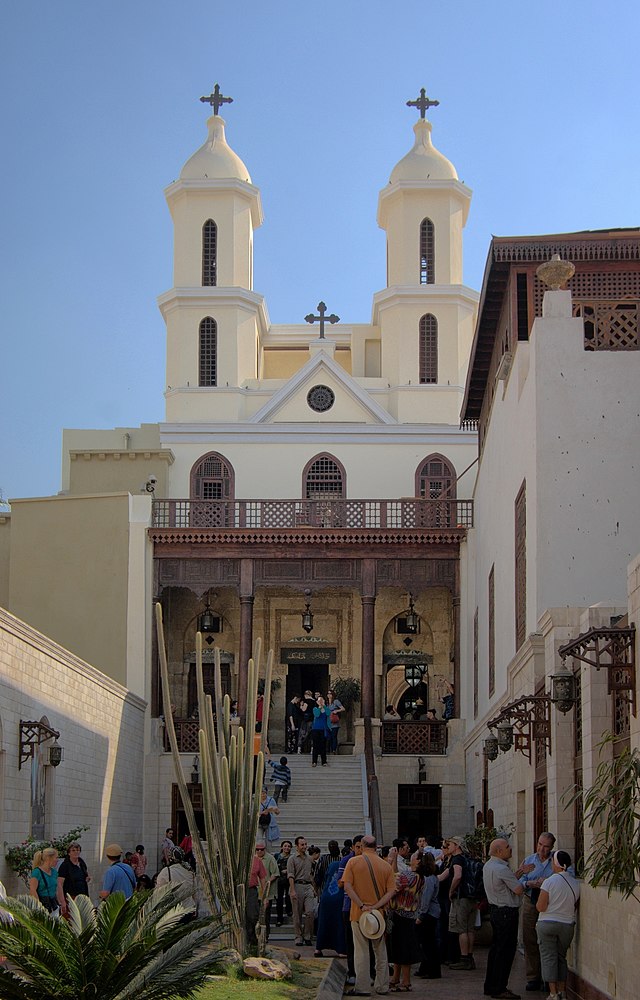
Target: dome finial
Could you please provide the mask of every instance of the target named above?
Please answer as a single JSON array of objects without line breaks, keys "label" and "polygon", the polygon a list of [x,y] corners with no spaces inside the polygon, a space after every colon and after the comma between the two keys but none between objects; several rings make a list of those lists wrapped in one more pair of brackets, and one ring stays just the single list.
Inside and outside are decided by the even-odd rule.
[{"label": "dome finial", "polygon": [[220,88],[218,83],[216,83],[212,93],[208,96],[203,96],[199,98],[202,103],[209,103],[213,109],[213,113],[217,116],[221,105],[233,102],[233,98],[224,96],[220,92]]},{"label": "dome finial", "polygon": [[438,106],[440,102],[437,100],[431,100],[427,97],[425,88],[421,88],[419,98],[413,101],[407,101],[406,105],[410,107],[415,107],[419,110],[421,119],[425,119],[426,112],[430,106]]}]

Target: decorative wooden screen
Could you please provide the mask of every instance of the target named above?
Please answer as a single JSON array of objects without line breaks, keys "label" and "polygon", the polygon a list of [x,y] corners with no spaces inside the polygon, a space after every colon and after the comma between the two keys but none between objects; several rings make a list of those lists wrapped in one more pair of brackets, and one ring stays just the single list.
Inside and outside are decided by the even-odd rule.
[{"label": "decorative wooden screen", "polygon": [[477,718],[478,713],[479,691],[479,661],[478,663],[479,645],[478,641],[479,637],[478,607],[476,607],[473,626],[473,696],[474,718]]},{"label": "decorative wooden screen", "polygon": [[426,314],[421,317],[419,324],[419,384],[436,384],[438,380],[438,326],[437,319],[431,314]]},{"label": "decorative wooden screen", "polygon": [[573,315],[584,319],[584,349],[588,351],[606,350],[611,351],[636,350],[640,349],[638,323],[640,303],[634,302],[612,303],[611,302],[574,302]]},{"label": "decorative wooden screen", "polygon": [[215,387],[217,383],[217,325],[214,319],[206,316],[200,323],[199,332],[199,387]]},{"label": "decorative wooden screen", "polygon": [[456,504],[451,502],[456,499],[456,473],[452,465],[442,455],[434,454],[426,458],[416,473],[416,496],[434,501],[441,501],[430,506],[428,514],[432,527],[448,527],[455,523],[456,513]]},{"label": "decorative wooden screen", "polygon": [[346,478],[343,467],[332,457],[328,455],[322,455],[315,458],[306,468],[303,475],[304,487],[304,494],[307,499],[316,499],[328,497],[342,498],[345,494],[345,486]]},{"label": "decorative wooden screen", "polygon": [[202,235],[202,286],[217,286],[217,224],[212,220],[208,220],[203,224]]},{"label": "decorative wooden screen", "polygon": [[223,457],[216,453],[211,453],[198,461],[191,471],[191,495],[192,499],[209,500],[225,500],[233,498],[233,471],[231,466]]},{"label": "decorative wooden screen", "polygon": [[420,228],[420,285],[435,283],[435,231],[433,222],[426,217],[421,223]]},{"label": "decorative wooden screen", "polygon": [[526,481],[522,485],[515,502],[515,649],[519,649],[526,637],[526,486]]},{"label": "decorative wooden screen", "polygon": [[490,699],[494,695],[495,689],[495,573],[494,575],[495,566],[492,566],[488,580],[488,686]]}]

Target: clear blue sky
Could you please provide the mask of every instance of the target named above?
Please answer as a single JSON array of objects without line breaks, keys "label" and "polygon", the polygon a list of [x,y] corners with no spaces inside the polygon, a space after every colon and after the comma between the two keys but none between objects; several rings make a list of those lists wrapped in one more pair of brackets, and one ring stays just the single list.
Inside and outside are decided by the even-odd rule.
[{"label": "clear blue sky", "polygon": [[155,298],[171,286],[172,233],[163,191],[205,137],[206,108],[197,100],[218,82],[235,103],[224,111],[229,143],[243,159],[262,195],[266,219],[255,240],[255,289],[264,294],[273,323],[299,322],[322,299],[347,322],[369,322],[372,295],[385,284],[384,234],[376,226],[377,197],[394,165],[412,146],[415,112],[404,106],[423,87],[442,103],[430,112],[434,141],[474,193],[465,239],[465,282],[479,290],[490,236],[554,232],[638,225],[640,141],[637,58],[640,16],[636,0],[522,3],[515,0],[446,3],[427,0],[257,3],[146,0],[5,2],[0,15],[0,96],[3,110],[0,381],[0,489],[7,498],[58,492],[62,427],[114,427],[163,420],[164,327]]}]

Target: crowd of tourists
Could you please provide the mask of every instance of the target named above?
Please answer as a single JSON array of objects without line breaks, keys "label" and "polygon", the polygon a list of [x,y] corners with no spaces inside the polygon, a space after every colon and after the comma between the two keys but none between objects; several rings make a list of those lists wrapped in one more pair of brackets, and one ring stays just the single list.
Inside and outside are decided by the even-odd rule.
[{"label": "crowd of tourists", "polygon": [[412,844],[401,836],[388,847],[377,847],[374,837],[358,835],[341,846],[333,839],[324,853],[301,836],[283,841],[278,852],[270,854],[264,841],[258,841],[252,876],[253,903],[247,910],[247,930],[253,940],[262,900],[268,937],[275,908],[275,925],[280,928],[287,917],[292,920],[295,946],[315,945],[314,956],[323,958],[328,951],[348,960],[347,994],[357,996],[403,992],[412,991],[412,978],[441,979],[443,966],[454,972],[472,972],[476,967],[474,952],[475,935],[485,913],[489,914],[492,930],[483,994],[501,1000],[519,1000],[519,995],[509,990],[508,983],[517,945],[521,899],[525,900],[522,920],[528,993],[549,988],[549,1000],[561,1000],[565,996],[567,972],[566,953],[573,937],[580,890],[567,851],[552,851],[555,839],[551,833],[542,833],[535,853],[525,858],[516,872],[509,865],[512,850],[507,838],[496,838],[490,845],[486,864],[465,851],[463,837],[447,837],[440,847],[421,836]]}]

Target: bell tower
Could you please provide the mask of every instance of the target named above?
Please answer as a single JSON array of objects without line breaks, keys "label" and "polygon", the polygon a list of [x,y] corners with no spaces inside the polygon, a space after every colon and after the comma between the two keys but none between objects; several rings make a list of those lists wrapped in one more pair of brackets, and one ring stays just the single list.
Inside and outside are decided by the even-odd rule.
[{"label": "bell tower", "polygon": [[221,404],[214,389],[240,386],[245,379],[256,377],[257,349],[263,306],[262,298],[253,291],[253,232],[263,221],[260,193],[253,184],[245,164],[227,143],[223,118],[219,114],[221,105],[233,100],[222,95],[217,84],[212,94],[199,100],[212,106],[213,113],[207,122],[208,135],[203,145],[187,160],[178,178],[165,191],[174,226],[174,287],[159,298],[159,305],[167,327],[167,421],[217,419]]},{"label": "bell tower", "polygon": [[426,117],[426,111],[440,103],[428,98],[423,87],[418,98],[406,104],[419,110],[420,117],[414,127],[414,146],[393,169],[388,184],[379,195],[378,223],[387,233],[387,287],[374,297],[374,320],[381,330],[382,352],[382,373],[396,394],[396,417],[404,423],[414,419],[457,424],[478,296],[462,284],[463,229],[467,219],[472,192],[459,181],[455,166],[431,143],[432,124]]}]

